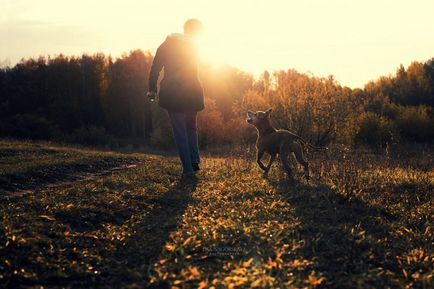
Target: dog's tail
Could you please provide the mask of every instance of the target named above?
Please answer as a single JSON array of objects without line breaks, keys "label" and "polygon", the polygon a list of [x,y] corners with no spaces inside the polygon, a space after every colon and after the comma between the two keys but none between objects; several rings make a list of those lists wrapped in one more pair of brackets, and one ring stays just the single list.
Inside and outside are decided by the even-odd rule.
[{"label": "dog's tail", "polygon": [[303,145],[315,150],[320,151],[324,151],[328,150],[328,147],[322,146],[324,147],[320,147],[314,146],[307,141],[303,138],[297,135],[295,135],[300,141]]}]

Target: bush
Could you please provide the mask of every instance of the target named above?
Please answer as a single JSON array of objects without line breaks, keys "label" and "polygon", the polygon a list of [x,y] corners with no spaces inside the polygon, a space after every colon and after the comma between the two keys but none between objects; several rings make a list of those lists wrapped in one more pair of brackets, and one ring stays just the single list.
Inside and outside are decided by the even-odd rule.
[{"label": "bush", "polygon": [[167,112],[158,106],[154,111],[153,116],[153,126],[154,124],[153,130],[150,136],[150,142],[153,147],[157,149],[171,149],[175,147],[172,131],[169,118]]},{"label": "bush", "polygon": [[58,136],[59,132],[58,128],[45,118],[41,116],[30,114],[18,114],[8,118],[0,122],[0,131],[2,136],[11,137],[21,139],[46,140],[52,139]]},{"label": "bush", "polygon": [[246,146],[247,145],[254,145],[256,141],[256,132],[255,128],[247,123],[245,117],[237,117],[230,120],[225,123],[225,138],[228,144],[230,144],[234,147],[238,145]]},{"label": "bush", "polygon": [[206,98],[206,109],[198,114],[198,135],[199,143],[202,148],[205,148],[209,146],[218,145],[224,142],[224,135],[225,131],[224,122],[222,115],[215,105],[215,101]]},{"label": "bush", "polygon": [[418,106],[410,106],[406,107],[402,106],[399,108],[399,112],[398,116],[396,120],[397,127],[401,134],[405,139],[409,141],[422,142],[430,142],[434,140],[434,118],[432,108],[425,106],[422,105]]},{"label": "bush", "polygon": [[76,130],[71,134],[66,137],[66,139],[68,142],[80,144],[85,145],[97,146],[110,145],[114,143],[113,137],[107,133],[105,129],[101,127],[95,126],[89,126],[87,127],[82,127]]},{"label": "bush", "polygon": [[172,128],[168,128],[156,127],[151,134],[150,138],[150,142],[153,147],[157,149],[170,149],[175,147],[173,138],[172,133]]},{"label": "bush", "polygon": [[393,122],[374,113],[369,112],[362,115],[361,120],[358,131],[355,136],[355,143],[368,145],[373,148],[381,146],[382,147],[391,142],[395,142],[399,139],[399,135]]}]

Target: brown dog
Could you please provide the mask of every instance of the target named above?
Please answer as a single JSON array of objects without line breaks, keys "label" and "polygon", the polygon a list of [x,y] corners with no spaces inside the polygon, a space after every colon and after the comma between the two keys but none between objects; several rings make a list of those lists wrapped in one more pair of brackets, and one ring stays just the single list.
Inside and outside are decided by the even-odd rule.
[{"label": "brown dog", "polygon": [[[286,130],[279,129],[279,131],[273,127],[270,122],[270,114],[272,110],[271,108],[265,112],[261,111],[253,112],[248,110],[247,117],[247,122],[255,126],[258,132],[258,136],[256,144],[257,150],[257,162],[266,175],[269,171],[272,164],[278,153],[285,170],[291,177],[291,170],[288,158],[292,152],[295,156],[296,160],[304,167],[304,175],[306,179],[309,179],[309,165],[303,155],[303,145],[308,146],[314,149],[323,150],[327,149],[315,147],[299,136]],[[270,160],[267,166],[262,163],[261,159],[265,152],[271,156]]]}]

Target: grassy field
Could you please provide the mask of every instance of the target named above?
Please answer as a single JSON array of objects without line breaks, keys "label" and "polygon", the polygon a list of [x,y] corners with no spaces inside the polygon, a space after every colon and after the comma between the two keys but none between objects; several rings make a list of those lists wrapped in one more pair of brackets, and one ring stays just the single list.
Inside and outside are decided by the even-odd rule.
[{"label": "grassy field", "polygon": [[50,185],[74,181],[86,178],[91,178],[94,173],[108,173],[107,170],[120,169],[139,162],[139,159],[133,154],[128,155],[116,153],[56,146],[48,143],[37,143],[0,140],[0,198],[9,196],[11,192],[30,191],[43,189]]},{"label": "grassy field", "polygon": [[[322,154],[310,154],[313,180],[306,182],[298,173],[293,180],[287,180],[279,165],[275,164],[268,178],[263,178],[251,154],[221,157],[204,156],[198,182],[184,185],[177,182],[180,168],[177,158],[150,154],[135,154],[131,155],[66,148],[47,145],[2,141],[0,145],[0,184],[4,194],[19,189],[31,189],[36,193],[17,198],[0,200],[0,287],[49,288],[73,287],[152,288],[403,288],[434,288],[434,165],[432,152],[373,154],[342,149]],[[83,181],[70,177],[71,172],[83,171],[92,172],[132,163],[138,166],[116,171]],[[71,182],[62,184],[65,177]],[[61,184],[47,188],[47,184]]]}]

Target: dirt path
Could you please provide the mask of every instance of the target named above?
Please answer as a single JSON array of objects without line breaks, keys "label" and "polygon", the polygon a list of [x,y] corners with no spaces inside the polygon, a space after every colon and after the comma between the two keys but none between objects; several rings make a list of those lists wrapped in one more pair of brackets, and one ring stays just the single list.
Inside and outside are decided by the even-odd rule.
[{"label": "dirt path", "polygon": [[[46,175],[45,178],[31,178],[30,182],[18,183],[14,183],[7,189],[0,188],[0,200],[7,200],[32,195],[39,191],[44,191],[62,186],[66,186],[80,182],[90,181],[102,177],[110,175],[117,172],[137,167],[141,163],[137,159],[135,163],[133,162],[106,168],[95,168],[91,165],[85,169],[74,171],[63,171],[59,174],[50,175]],[[13,189],[14,186],[22,189]]]}]

